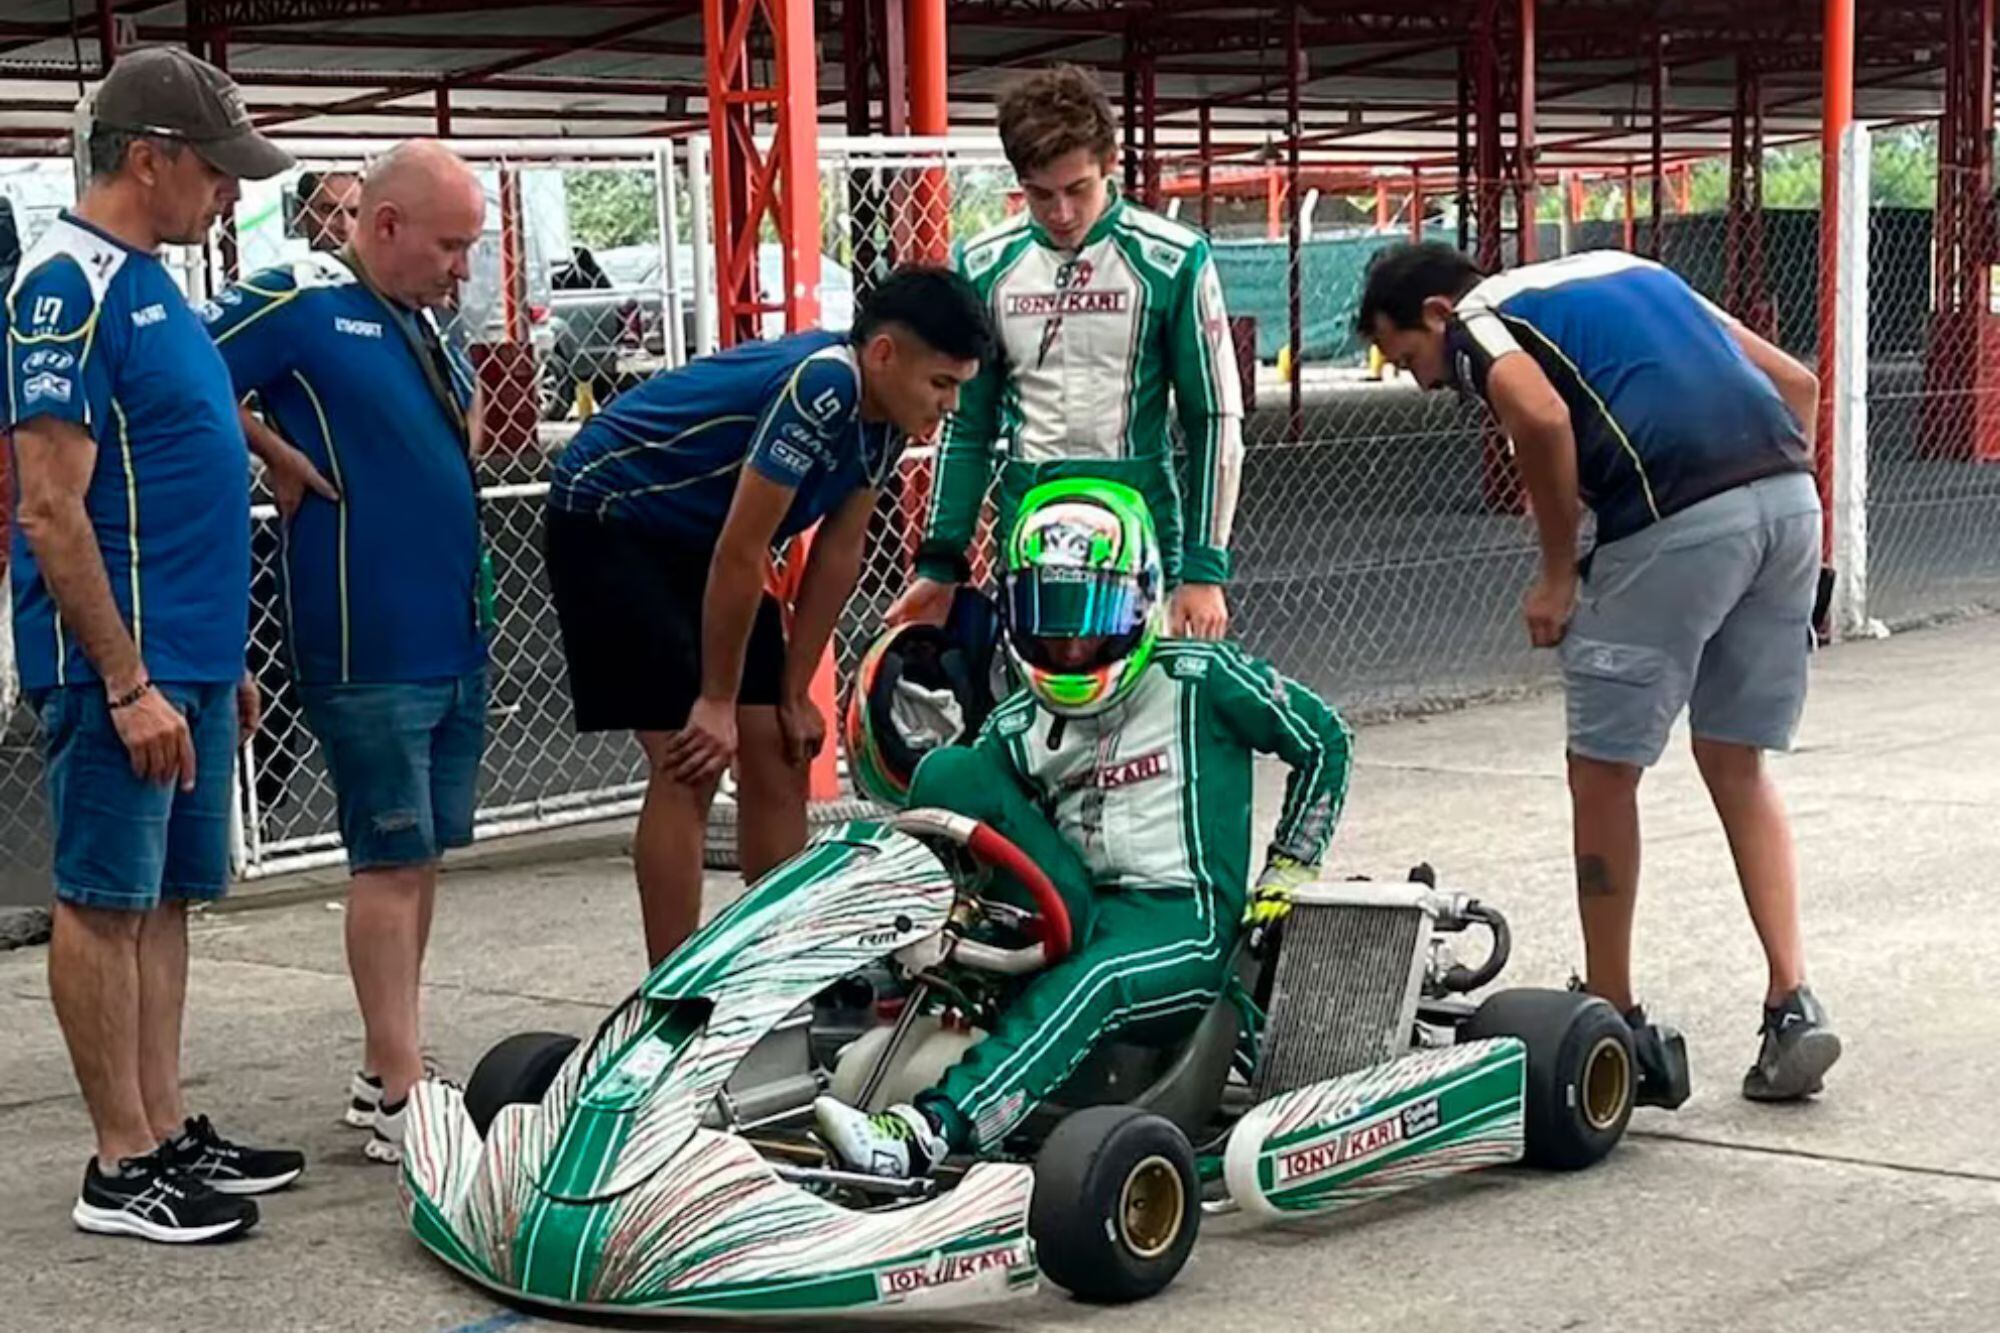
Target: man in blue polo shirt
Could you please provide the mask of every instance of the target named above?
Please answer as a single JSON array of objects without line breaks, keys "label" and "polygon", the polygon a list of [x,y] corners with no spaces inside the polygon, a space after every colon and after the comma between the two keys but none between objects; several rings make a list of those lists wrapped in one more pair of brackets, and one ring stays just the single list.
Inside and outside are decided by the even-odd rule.
[{"label": "man in blue polo shirt", "polygon": [[345,926],[349,965],[366,1036],[362,1066],[351,1078],[343,1119],[372,1133],[365,1150],[374,1160],[397,1162],[407,1089],[423,1074],[419,1014],[421,972],[442,852],[470,842],[485,734],[486,658],[482,541],[470,450],[471,374],[441,341],[430,310],[453,296],[484,223],[484,190],[466,165],[436,142],[411,140],[369,165],[348,247],[254,275],[219,296],[204,312],[239,396],[256,392],[270,426],[245,418],[253,438],[272,429],[307,456],[334,494],[308,493],[285,521],[281,582],[293,666],[308,725],[318,739],[333,783],[352,880]]},{"label": "man in blue polo shirt", "polygon": [[252,1195],[290,1183],[304,1166],[299,1153],[244,1148],[185,1111],[179,1065],[187,967],[186,902],[221,897],[228,883],[231,770],[240,727],[254,730],[259,704],[245,672],[249,569],[248,462],[226,369],[155,252],[162,243],[198,243],[238,195],[237,180],[275,175],[290,159],[254,132],[237,88],[222,73],[175,48],[147,48],[122,57],[93,95],[88,146],[91,180],[77,208],[52,224],[25,257],[5,303],[6,394],[19,494],[13,553],[15,643],[21,680],[42,719],[55,838],[50,991],[98,1141],[71,1218],[82,1229],[176,1243],[239,1235],[258,1220]]},{"label": "man in blue polo shirt", "polygon": [[[658,963],[698,922],[706,817],[724,768],[738,764],[741,869],[752,880],[796,852],[805,839],[807,765],[824,740],[824,722],[808,698],[810,682],[856,580],[875,499],[910,437],[925,437],[956,406],[960,388],[996,350],[990,322],[970,284],[943,269],[905,268],[884,279],[862,302],[851,333],[811,332],[737,347],[653,379],[621,396],[583,427],[555,463],[545,518],[548,572],[561,626],[578,729],[634,731],[652,766],[633,849],[648,953]],[[781,608],[762,588],[771,547],[820,523],[787,633]]]}]

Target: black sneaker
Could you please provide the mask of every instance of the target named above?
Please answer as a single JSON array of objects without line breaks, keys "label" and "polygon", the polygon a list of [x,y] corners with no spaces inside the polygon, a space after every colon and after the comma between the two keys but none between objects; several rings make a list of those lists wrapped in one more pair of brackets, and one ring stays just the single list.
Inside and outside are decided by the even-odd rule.
[{"label": "black sneaker", "polygon": [[1780,1006],[1765,1009],[1760,1030],[1762,1040],[1757,1061],[1745,1074],[1742,1089],[1744,1098],[1759,1101],[1791,1101],[1811,1096],[1823,1091],[1823,1076],[1843,1053],[1840,1038],[1831,1029],[1825,1009],[1808,988],[1802,985],[1793,991]]},{"label": "black sneaker", "polygon": [[77,1228],[97,1234],[130,1235],[161,1243],[180,1244],[215,1241],[245,1233],[258,1222],[259,1211],[253,1199],[227,1197],[174,1167],[161,1150],[142,1157],[122,1159],[117,1174],[101,1173],[94,1156],[87,1166],[82,1188],[71,1214]]},{"label": "black sneaker", "polygon": [[304,1164],[303,1154],[290,1150],[257,1148],[236,1144],[220,1136],[205,1115],[187,1120],[181,1133],[162,1146],[161,1156],[190,1176],[223,1194],[242,1195],[264,1194],[286,1187],[301,1174]]},{"label": "black sneaker", "polygon": [[[1673,1027],[1650,1022],[1640,1004],[1622,1014],[1632,1033],[1634,1056],[1639,1076],[1638,1086],[1634,1090],[1634,1104],[1672,1110],[1684,1104],[1691,1094],[1691,1075],[1683,1035]],[[1566,988],[1573,993],[1588,993],[1583,980],[1572,973]]]},{"label": "black sneaker", "polygon": [[1635,1060],[1639,1073],[1639,1081],[1634,1093],[1634,1104],[1672,1110],[1684,1104],[1691,1094],[1691,1074],[1683,1035],[1671,1026],[1649,1022],[1641,1005],[1635,1005],[1624,1016],[1632,1033]]}]

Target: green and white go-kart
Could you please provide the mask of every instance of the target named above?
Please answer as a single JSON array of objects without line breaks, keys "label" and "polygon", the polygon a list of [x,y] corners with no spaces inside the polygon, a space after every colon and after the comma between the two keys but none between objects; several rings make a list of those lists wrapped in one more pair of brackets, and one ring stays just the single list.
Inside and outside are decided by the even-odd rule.
[{"label": "green and white go-kart", "polygon": [[[1136,1300],[1166,1287],[1187,1260],[1204,1212],[1236,1211],[1259,1220],[1337,1209],[1466,1170],[1516,1161],[1572,1169],[1598,1161],[1624,1134],[1635,1082],[1629,1029],[1604,1001],[1557,990],[1507,990],[1475,1004],[1466,996],[1494,979],[1507,958],[1507,927],[1496,911],[1430,883],[1323,882],[1301,891],[1274,947],[1238,948],[1238,985],[1180,1043],[1164,1049],[1107,1040],[996,1158],[948,1162],[932,1179],[888,1180],[841,1171],[812,1131],[811,1101],[824,1090],[874,1109],[924,1088],[978,1036],[1009,989],[1068,950],[1069,924],[1056,891],[1026,857],[989,827],[939,810],[833,827],[706,925],[583,1040],[550,1032],[513,1035],[489,1051],[463,1089],[429,1079],[413,1091],[400,1184],[408,1221],[421,1244],[461,1273],[514,1299],[556,1307],[624,1313],[778,1315],[979,1302],[1031,1291],[1043,1274],[1083,1300]],[[984,867],[1004,868],[1033,890],[1034,912],[979,897]],[[1476,924],[1492,936],[1479,967],[1456,961],[1448,942]],[[1244,1029],[1255,1030],[1255,1064],[1246,1068]]]}]

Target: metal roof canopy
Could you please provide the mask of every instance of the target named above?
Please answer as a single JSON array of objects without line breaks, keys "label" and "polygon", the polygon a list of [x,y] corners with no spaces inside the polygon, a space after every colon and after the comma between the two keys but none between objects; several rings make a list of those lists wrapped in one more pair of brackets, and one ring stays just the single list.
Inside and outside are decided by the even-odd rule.
[{"label": "metal roof canopy", "polygon": [[[258,117],[280,135],[383,137],[437,131],[477,137],[687,135],[705,128],[707,87],[699,0],[574,0],[562,5],[496,0],[22,0],[0,17],[0,151],[58,151],[82,78],[99,75],[101,42],[203,44],[222,55]],[[1761,85],[1765,145],[1819,137],[1821,8],[1816,0],[1775,0],[1752,8],[1724,0],[1540,0],[1535,17],[1535,146],[1538,171],[1611,167],[1651,155],[1651,41],[1659,33],[1665,74],[1661,136],[1668,160],[1727,153],[1739,60],[1754,60]],[[949,4],[950,120],[956,130],[990,133],[994,93],[1017,71],[1064,58],[1097,69],[1112,88],[1142,58],[1152,66],[1157,150],[1168,171],[1192,166],[1207,119],[1213,160],[1241,165],[1273,161],[1286,141],[1286,9],[1183,0],[974,0]],[[1460,155],[1461,52],[1474,47],[1479,1],[1324,3],[1299,4],[1303,71],[1297,98],[1304,161],[1450,170]],[[1935,119],[1942,104],[1946,32],[1944,0],[1864,5],[1857,28],[1856,116],[1876,124]],[[816,5],[821,121],[836,128],[844,109],[843,8],[866,0],[822,0]],[[1500,23],[1515,41],[1518,4],[1508,3]]]}]

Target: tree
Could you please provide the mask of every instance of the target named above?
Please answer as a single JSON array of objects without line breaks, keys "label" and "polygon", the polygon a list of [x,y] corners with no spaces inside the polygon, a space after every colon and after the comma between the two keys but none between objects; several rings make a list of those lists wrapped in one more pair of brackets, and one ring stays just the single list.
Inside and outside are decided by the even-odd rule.
[{"label": "tree", "polygon": [[[1875,133],[1870,148],[1870,202],[1877,207],[1928,209],[1935,207],[1937,180],[1935,136],[1927,126],[1905,126]],[[1763,197],[1767,209],[1817,209],[1821,201],[1822,155],[1817,145],[1801,145],[1768,150],[1763,163]],[[1694,170],[1692,198],[1694,212],[1726,211],[1728,194],[1728,160],[1719,158],[1700,162]]]},{"label": "tree", "polygon": [[659,232],[656,182],[651,170],[591,169],[565,172],[564,191],[574,241],[599,250],[658,241]]}]

